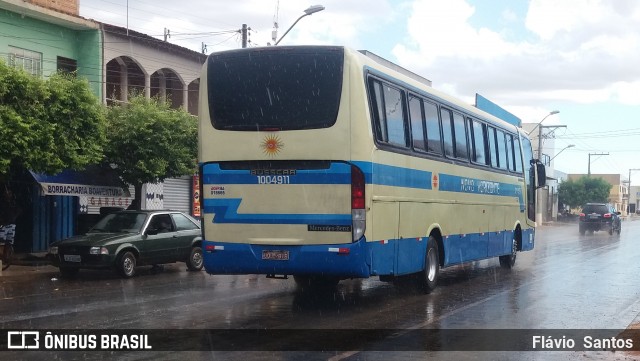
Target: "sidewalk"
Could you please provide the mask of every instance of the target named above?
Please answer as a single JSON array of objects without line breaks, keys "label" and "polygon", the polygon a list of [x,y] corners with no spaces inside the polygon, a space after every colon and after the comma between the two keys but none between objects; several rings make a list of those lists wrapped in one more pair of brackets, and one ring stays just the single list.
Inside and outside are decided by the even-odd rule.
[{"label": "sidewalk", "polygon": [[29,266],[40,266],[49,265],[50,263],[46,256],[47,252],[40,252],[36,253],[16,253],[13,258],[12,265]]}]

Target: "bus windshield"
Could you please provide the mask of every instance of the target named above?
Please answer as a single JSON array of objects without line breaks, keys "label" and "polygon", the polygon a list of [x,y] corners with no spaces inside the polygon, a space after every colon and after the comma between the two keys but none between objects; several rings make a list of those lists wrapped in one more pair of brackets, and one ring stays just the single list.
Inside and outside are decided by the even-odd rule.
[{"label": "bus windshield", "polygon": [[335,124],[339,106],[343,75],[344,51],[341,47],[318,48],[311,47],[299,48],[283,47],[277,51],[270,50],[234,51],[224,52],[210,56],[208,62],[208,96],[210,117],[214,128],[221,130],[250,131],[265,131],[327,128]]}]

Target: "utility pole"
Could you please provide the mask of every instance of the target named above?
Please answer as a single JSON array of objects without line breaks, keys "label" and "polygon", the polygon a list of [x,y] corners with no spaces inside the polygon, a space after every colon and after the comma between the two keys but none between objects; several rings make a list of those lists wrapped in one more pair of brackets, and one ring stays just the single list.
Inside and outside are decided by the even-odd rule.
[{"label": "utility pole", "polygon": [[631,191],[631,172],[634,171],[640,171],[640,168],[637,168],[633,169],[629,169],[628,187],[627,190],[627,200],[628,198],[627,205],[627,214],[630,215],[631,209],[630,210]]},{"label": "utility pole", "polygon": [[544,126],[540,125],[539,127],[538,144],[538,159],[542,161],[541,157],[542,155],[542,143],[543,135],[542,133],[544,128],[566,128],[566,125],[560,125]]},{"label": "utility pole", "polygon": [[248,35],[248,31],[247,24],[242,24],[242,31],[241,29],[242,35],[242,48],[246,48],[247,46]]},{"label": "utility pole", "polygon": [[591,162],[590,159],[592,155],[601,155],[599,156],[605,155],[609,155],[609,153],[589,153],[588,164],[588,176],[592,175],[591,174],[590,166]]}]

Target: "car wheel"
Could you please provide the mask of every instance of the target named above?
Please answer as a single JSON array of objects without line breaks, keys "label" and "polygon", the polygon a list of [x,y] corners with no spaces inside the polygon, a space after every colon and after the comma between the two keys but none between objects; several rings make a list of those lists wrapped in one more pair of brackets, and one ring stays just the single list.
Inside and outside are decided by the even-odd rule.
[{"label": "car wheel", "polygon": [[430,236],[427,243],[427,248],[425,254],[425,267],[419,274],[418,278],[419,286],[425,293],[430,293],[436,288],[439,276],[439,255],[438,246],[435,239],[431,236]]},{"label": "car wheel", "polygon": [[511,254],[502,256],[499,257],[500,264],[503,268],[510,269],[515,265],[515,263],[517,255],[517,241],[514,236],[512,240]]},{"label": "car wheel", "polygon": [[120,257],[118,263],[118,270],[121,276],[125,278],[129,278],[135,276],[136,259],[135,255],[129,251],[125,251]]},{"label": "car wheel", "polygon": [[60,272],[62,277],[65,278],[71,278],[77,275],[79,271],[79,269],[78,268],[60,267]]},{"label": "car wheel", "polygon": [[191,249],[191,250],[189,258],[186,263],[187,267],[189,271],[199,271],[202,269],[203,265],[203,255],[201,247],[196,246]]}]

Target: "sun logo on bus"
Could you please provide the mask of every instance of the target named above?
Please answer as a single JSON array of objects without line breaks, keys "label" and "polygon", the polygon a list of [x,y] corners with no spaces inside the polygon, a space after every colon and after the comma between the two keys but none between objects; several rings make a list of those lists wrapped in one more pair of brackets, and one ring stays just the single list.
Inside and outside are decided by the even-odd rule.
[{"label": "sun logo on bus", "polygon": [[275,156],[285,146],[276,135],[270,135],[265,138],[261,144],[261,148],[262,148],[264,153],[269,156]]}]

